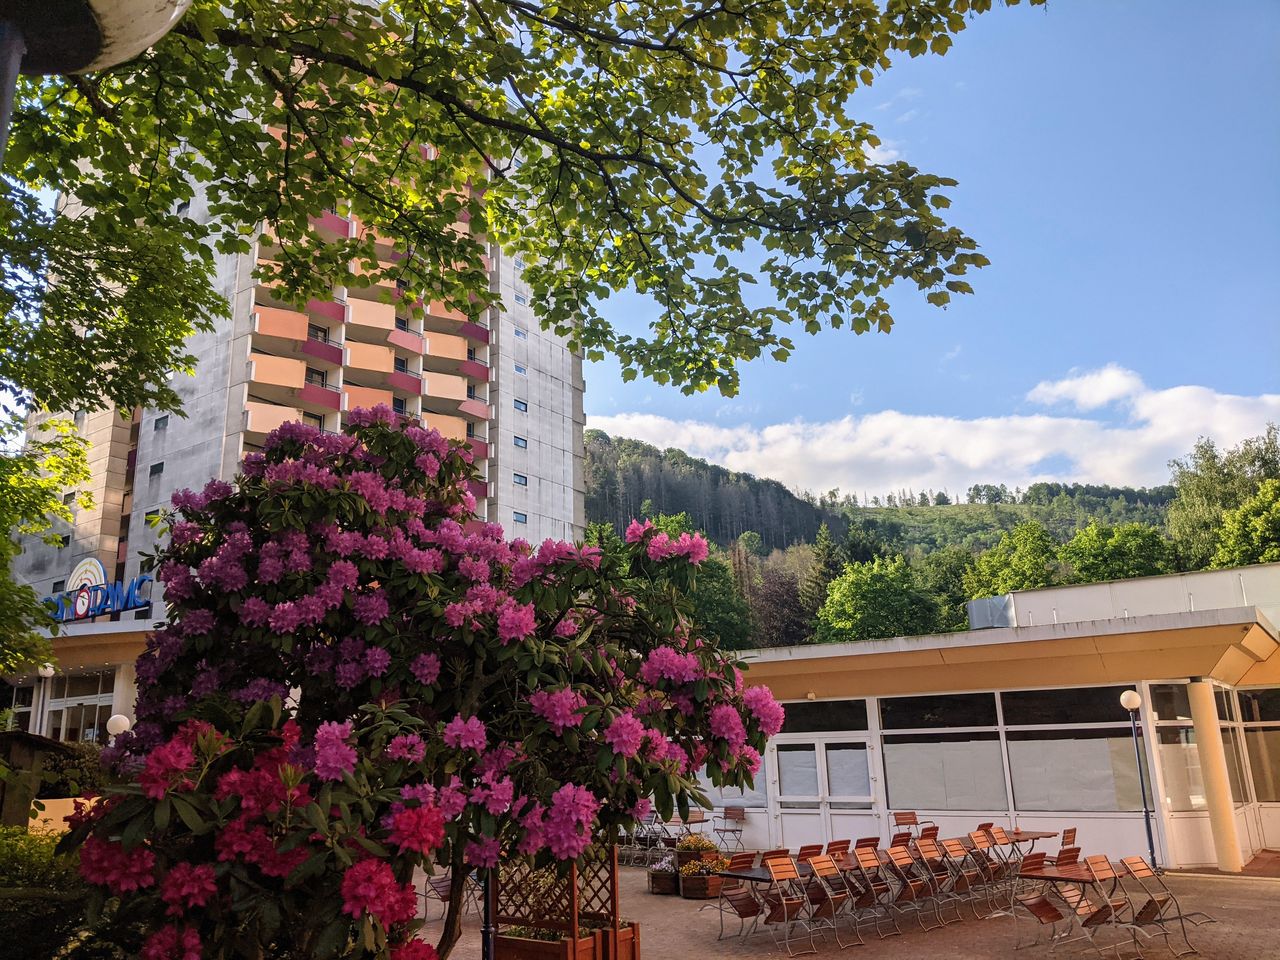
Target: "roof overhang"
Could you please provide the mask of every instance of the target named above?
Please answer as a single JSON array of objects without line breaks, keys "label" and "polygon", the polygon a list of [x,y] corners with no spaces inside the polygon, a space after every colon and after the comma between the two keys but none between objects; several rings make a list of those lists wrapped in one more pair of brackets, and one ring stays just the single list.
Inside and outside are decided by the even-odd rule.
[{"label": "roof overhang", "polygon": [[1096,685],[1189,677],[1211,677],[1230,684],[1280,683],[1280,633],[1259,610],[1251,606],[1095,621],[991,629],[959,633],[840,644],[799,646],[749,652],[743,656],[749,665],[748,682],[768,684],[779,698],[791,699],[915,694],[997,689]]}]

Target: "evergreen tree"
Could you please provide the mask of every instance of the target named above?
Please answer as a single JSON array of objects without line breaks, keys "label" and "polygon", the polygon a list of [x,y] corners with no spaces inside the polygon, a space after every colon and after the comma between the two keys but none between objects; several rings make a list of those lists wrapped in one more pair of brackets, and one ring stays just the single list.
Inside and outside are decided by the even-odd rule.
[{"label": "evergreen tree", "polygon": [[833,538],[827,525],[823,523],[819,528],[813,547],[813,561],[808,574],[800,585],[800,603],[806,619],[812,620],[826,600],[828,586],[841,572],[843,566],[839,548]]}]

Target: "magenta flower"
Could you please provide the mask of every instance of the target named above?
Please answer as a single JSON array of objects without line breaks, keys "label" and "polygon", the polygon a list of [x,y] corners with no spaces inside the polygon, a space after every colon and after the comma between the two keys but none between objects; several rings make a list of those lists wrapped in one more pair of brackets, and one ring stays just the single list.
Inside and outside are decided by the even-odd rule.
[{"label": "magenta flower", "polygon": [[410,671],[419,682],[425,685],[433,685],[439,676],[441,665],[439,657],[434,654],[424,653],[416,656],[410,666]]},{"label": "magenta flower", "polygon": [[353,615],[359,621],[368,625],[376,625],[388,616],[389,608],[388,602],[384,593],[380,589],[356,596],[353,607]]},{"label": "magenta flower", "polygon": [[646,732],[645,726],[628,711],[615,718],[604,733],[604,740],[610,744],[615,754],[628,758],[633,758],[638,754]]},{"label": "magenta flower", "polygon": [[315,736],[315,763],[314,768],[317,776],[325,780],[340,780],[354,770],[357,757],[356,750],[346,742],[353,735],[353,724],[349,721],[338,723],[330,721],[320,724]]},{"label": "magenta flower", "polygon": [[167,905],[166,914],[172,916],[182,916],[185,910],[205,906],[217,892],[214,869],[210,863],[194,864],[179,861],[167,874],[161,886],[161,898]]},{"label": "magenta flower", "polygon": [[474,716],[466,719],[458,715],[444,727],[443,740],[446,745],[459,749],[470,749],[481,752],[486,746],[486,729],[484,723]]},{"label": "magenta flower", "polygon": [[425,854],[435,850],[443,843],[445,832],[445,820],[438,808],[428,805],[403,809],[391,815],[391,826],[388,839],[394,845],[404,850],[410,850]]},{"label": "magenta flower", "polygon": [[582,721],[577,712],[586,706],[586,699],[569,687],[555,692],[540,690],[534,692],[529,698],[530,705],[535,714],[548,721],[556,735],[568,728],[577,725]]},{"label": "magenta flower", "polygon": [[514,601],[508,601],[499,614],[498,623],[498,636],[502,642],[507,643],[524,639],[532,634],[536,627],[536,621],[534,608],[532,604],[519,604]]},{"label": "magenta flower", "polygon": [[466,862],[473,867],[486,868],[496,867],[499,861],[500,849],[499,841],[494,837],[483,836],[467,843],[464,854]]},{"label": "magenta flower", "polygon": [[418,734],[402,734],[395,737],[389,742],[386,752],[388,757],[394,760],[405,760],[415,763],[421,762],[425,755],[426,745]]},{"label": "magenta flower", "polygon": [[654,528],[651,521],[645,520],[642,525],[638,519],[632,519],[625,532],[625,539],[627,543],[633,544],[643,540],[648,531]]},{"label": "magenta flower", "polygon": [[710,726],[712,734],[727,741],[731,748],[736,751],[746,743],[746,731],[741,716],[733,706],[728,704],[721,704],[712,708],[710,715]]},{"label": "magenta flower", "polygon": [[749,686],[742,693],[743,703],[759,724],[762,732],[768,737],[774,736],[781,730],[785,716],[783,707],[777,702],[769,688],[764,686]]}]

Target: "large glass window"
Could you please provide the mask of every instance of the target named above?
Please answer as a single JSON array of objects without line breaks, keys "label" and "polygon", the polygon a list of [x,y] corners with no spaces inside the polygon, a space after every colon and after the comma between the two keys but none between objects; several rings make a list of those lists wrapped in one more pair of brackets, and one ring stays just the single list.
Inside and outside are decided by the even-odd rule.
[{"label": "large glass window", "polygon": [[1009,726],[1028,725],[1049,725],[1058,726],[1070,724],[1128,722],[1128,713],[1120,704],[1121,694],[1133,686],[1111,686],[1113,687],[1056,689],[1006,692],[1000,694],[1004,723]]},{"label": "large glass window", "polygon": [[980,693],[888,698],[880,700],[882,726],[886,729],[900,729],[995,726],[997,719],[994,693]]},{"label": "large glass window", "polygon": [[1271,689],[1243,690],[1238,692],[1242,714],[1241,719],[1245,722],[1280,721],[1280,687]]},{"label": "large glass window", "polygon": [[802,701],[784,703],[785,718],[782,733],[838,732],[848,730],[867,730],[868,724],[866,700],[853,700]]},{"label": "large glass window", "polygon": [[741,806],[749,808],[762,808],[767,806],[766,780],[763,771],[756,776],[754,786],[749,788],[719,787],[714,786],[703,770],[699,775],[700,786],[716,808],[727,806]]},{"label": "large glass window", "polygon": [[114,685],[114,670],[102,670],[89,673],[56,676],[49,683],[49,699],[43,714],[43,729],[35,731],[51,738],[64,741],[92,740],[101,743],[107,743],[106,722],[112,712]]},{"label": "large glass window", "polygon": [[827,779],[827,791],[831,798],[867,797],[871,795],[867,745],[863,742],[836,743],[829,742],[824,745]]},{"label": "large glass window", "polygon": [[1117,811],[1142,809],[1141,789],[1131,730],[1124,728],[1035,731],[1027,730],[1008,731],[1006,735],[1015,807],[1023,811]]},{"label": "large glass window", "polygon": [[776,749],[779,774],[779,792],[782,797],[818,797],[818,785],[817,748],[815,744],[779,744]]},{"label": "large glass window", "polygon": [[1171,726],[1157,728],[1157,751],[1163,776],[1166,809],[1173,812],[1199,811],[1207,808],[1198,750],[1193,728],[1188,726]]},{"label": "large glass window", "polygon": [[1152,706],[1159,719],[1163,721],[1174,720],[1191,720],[1191,715],[1186,684],[1155,684],[1150,687]]},{"label": "large glass window", "polygon": [[1248,755],[1256,799],[1260,802],[1280,802],[1280,727],[1246,728],[1243,732]]},{"label": "large glass window", "polygon": [[993,732],[939,733],[923,735],[888,735],[884,737],[884,763],[890,809],[929,810],[985,811],[1007,810],[1007,799],[999,733]]}]

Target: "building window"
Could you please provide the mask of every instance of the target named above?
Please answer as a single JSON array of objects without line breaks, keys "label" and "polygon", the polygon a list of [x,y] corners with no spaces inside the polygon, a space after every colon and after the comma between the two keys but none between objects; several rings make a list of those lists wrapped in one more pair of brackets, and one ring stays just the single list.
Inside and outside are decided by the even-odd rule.
[{"label": "building window", "polygon": [[519,436],[514,436],[514,445],[518,448],[528,448],[528,442],[526,438]]},{"label": "building window", "polygon": [[70,506],[74,505],[76,497],[76,492],[66,492],[62,498],[62,503],[65,505]]},{"label": "building window", "polygon": [[165,414],[156,418],[153,423],[153,431],[161,431],[166,430],[169,422],[169,415]]},{"label": "building window", "polygon": [[182,217],[187,215],[190,209],[190,200],[182,200],[176,205],[175,212],[177,216]]},{"label": "building window", "polygon": [[410,328],[407,319],[400,316],[395,316],[395,328],[402,331],[408,332]]},{"label": "building window", "polygon": [[162,511],[159,509],[152,509],[145,512],[144,519],[148,526],[155,526],[160,522],[162,515]]},{"label": "building window", "polygon": [[396,289],[398,293],[402,294],[406,292],[408,288],[408,284],[407,281],[401,278],[397,278],[395,282]]},{"label": "building window", "polygon": [[513,401],[515,409],[520,412],[528,412],[528,404],[525,400],[519,399],[514,399]]},{"label": "building window", "polygon": [[406,414],[407,407],[405,398],[399,397],[393,397],[392,402],[392,408],[394,413],[402,416]]},{"label": "building window", "polygon": [[303,412],[303,422],[319,430],[323,430],[325,425],[324,416],[313,413]]},{"label": "building window", "polygon": [[523,376],[527,376],[527,368],[524,364],[516,363],[514,365],[514,370],[517,375]]},{"label": "building window", "polygon": [[408,373],[408,363],[407,359],[399,356],[394,356],[393,363],[395,372],[400,373]]},{"label": "building window", "polygon": [[517,524],[527,524],[528,520],[527,514],[519,511],[513,511],[513,521]]},{"label": "building window", "polygon": [[528,486],[528,478],[526,475],[519,473],[513,473],[513,480],[515,485],[524,486]]},{"label": "building window", "polygon": [[59,550],[68,547],[71,543],[71,534],[64,534],[59,537]]},{"label": "building window", "polygon": [[784,724],[781,733],[793,733],[836,732],[868,729],[867,705],[865,700],[802,701],[786,703]]},{"label": "building window", "polygon": [[526,328],[520,326],[516,326],[514,331],[516,339],[524,340],[528,340],[528,332]]},{"label": "building window", "polygon": [[996,726],[996,706],[994,693],[968,694],[886,698],[880,700],[882,726],[886,729],[924,729],[956,727]]},{"label": "building window", "polygon": [[514,263],[517,269],[524,270],[526,266],[526,260],[522,257],[518,256],[514,258]]},{"label": "building window", "polygon": [[517,293],[514,295],[514,299],[517,304],[526,305],[528,304],[528,297],[523,294]]},{"label": "building window", "polygon": [[1061,726],[1084,723],[1127,723],[1129,714],[1120,704],[1120,695],[1130,686],[1110,686],[1090,688],[1075,688],[1006,692],[1000,694],[1004,722],[1006,726],[1046,725]]},{"label": "building window", "polygon": [[475,385],[468,384],[466,391],[466,395],[468,399],[478,399],[478,394]]},{"label": "building window", "polygon": [[59,580],[54,582],[51,589],[51,593],[55,595],[65,592],[66,588],[66,580]]},{"label": "building window", "polygon": [[316,323],[308,323],[308,339],[317,342],[327,344],[330,338],[328,328]]},{"label": "building window", "polygon": [[465,435],[469,438],[473,438],[476,436],[475,429],[475,423],[468,421],[466,424],[466,430]]},{"label": "building window", "polygon": [[149,478],[153,479],[163,474],[164,468],[164,461],[160,461],[151,464],[149,467]]},{"label": "building window", "polygon": [[930,732],[921,734],[887,735],[883,737],[883,758],[890,809],[976,811],[1003,811],[1008,809],[1001,745],[998,731],[950,732]]},{"label": "building window", "polygon": [[305,384],[327,389],[327,374],[324,370],[308,366],[305,373]]},{"label": "building window", "polygon": [[56,740],[71,742],[80,741],[107,742],[106,721],[113,711],[115,670],[110,669],[91,673],[56,676],[49,681],[49,698],[44,706],[43,729],[37,732]]}]

